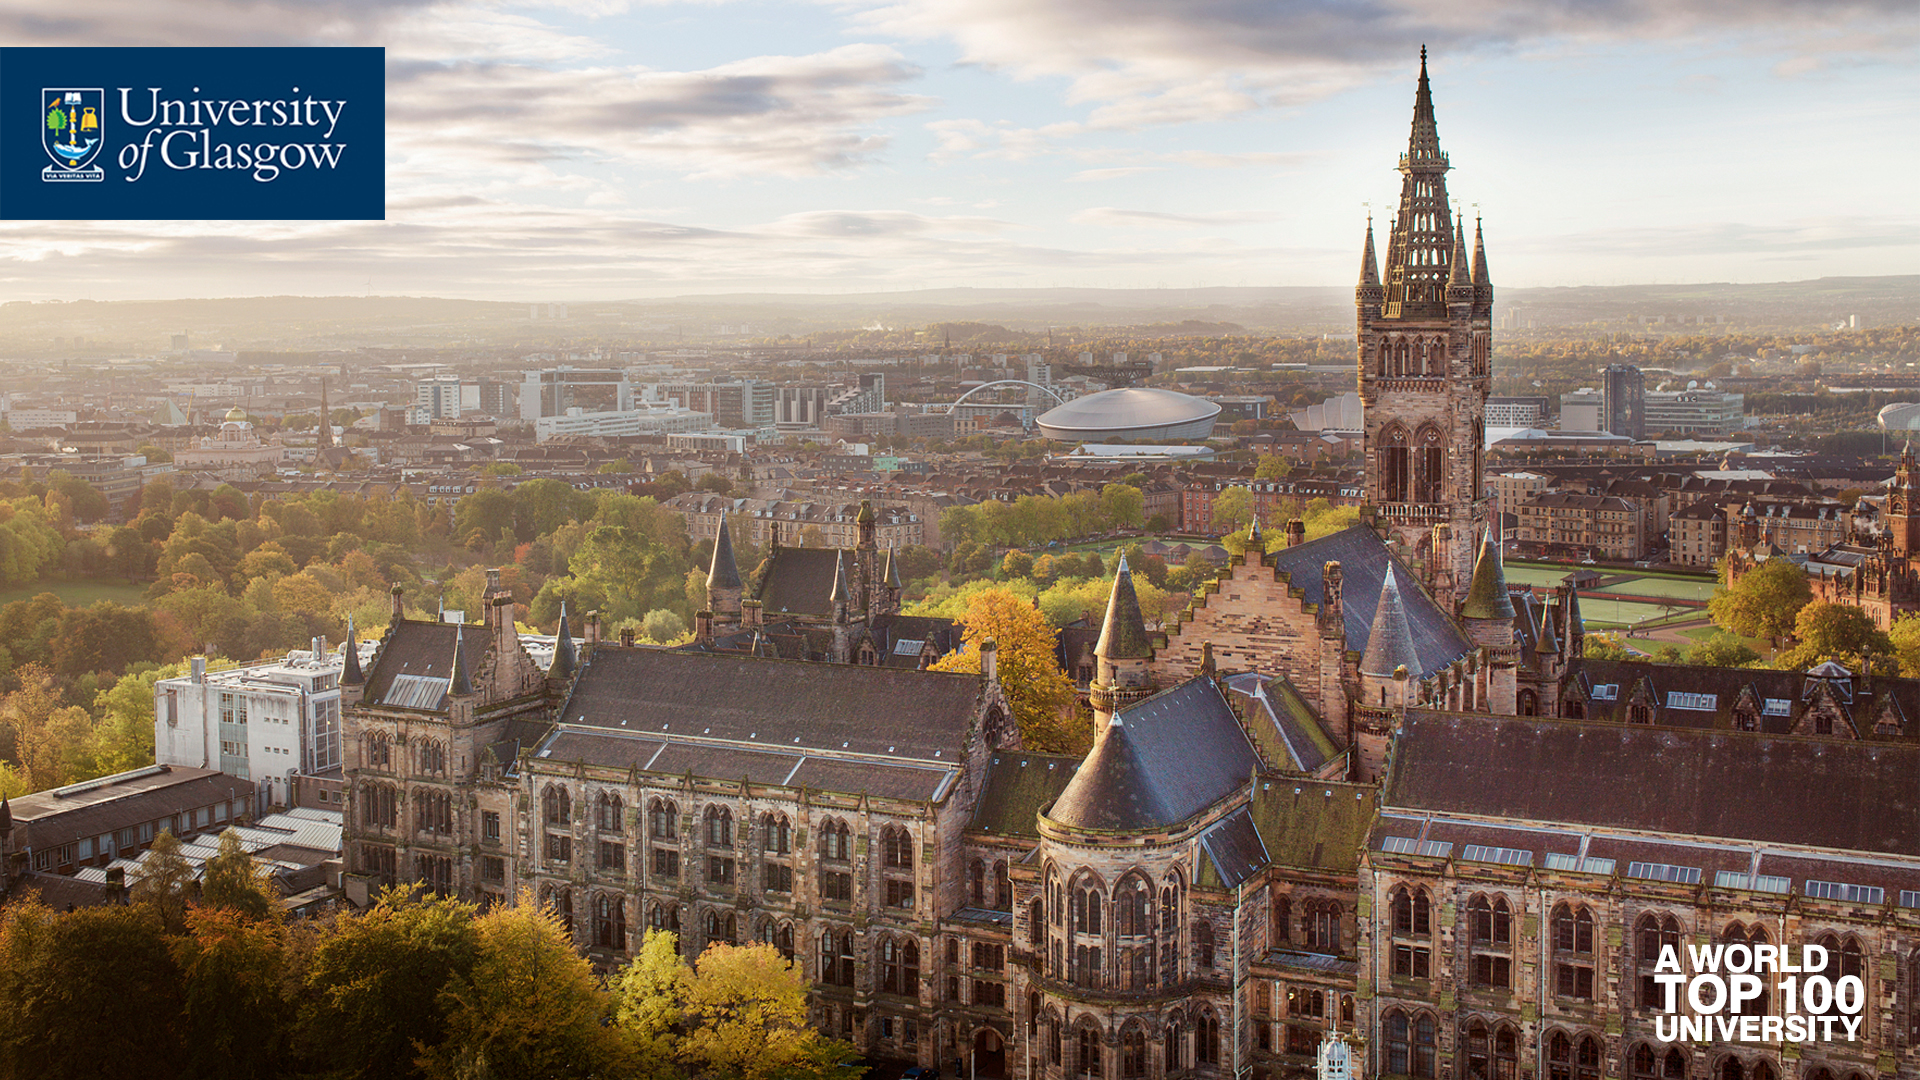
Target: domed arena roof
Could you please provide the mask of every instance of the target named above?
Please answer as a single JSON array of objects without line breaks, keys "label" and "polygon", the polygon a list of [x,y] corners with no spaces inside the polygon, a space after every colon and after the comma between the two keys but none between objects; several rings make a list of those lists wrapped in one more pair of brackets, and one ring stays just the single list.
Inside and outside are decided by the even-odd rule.
[{"label": "domed arena roof", "polygon": [[1911,430],[1920,429],[1920,404],[1901,402],[1886,405],[1878,414],[1878,421],[1883,430]]},{"label": "domed arena roof", "polygon": [[1036,421],[1045,437],[1065,441],[1098,441],[1113,437],[1128,439],[1203,439],[1208,437],[1222,408],[1214,402],[1169,390],[1146,387],[1133,387],[1105,391],[1075,399],[1042,414]]}]

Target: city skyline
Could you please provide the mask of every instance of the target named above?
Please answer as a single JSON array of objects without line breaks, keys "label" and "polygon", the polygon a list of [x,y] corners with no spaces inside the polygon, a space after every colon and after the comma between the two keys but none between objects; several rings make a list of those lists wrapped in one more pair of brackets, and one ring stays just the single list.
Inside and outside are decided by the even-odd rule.
[{"label": "city skyline", "polygon": [[10,222],[0,226],[0,271],[12,299],[141,299],[233,295],[421,295],[569,301],[733,292],[837,293],[964,286],[1133,288],[1350,283],[1368,210],[1390,215],[1400,182],[1389,152],[1406,138],[1421,45],[1428,46],[1441,142],[1454,158],[1448,184],[1464,215],[1484,214],[1495,284],[1509,286],[1784,280],[1903,273],[1920,264],[1920,218],[1902,198],[1920,156],[1904,137],[1920,99],[1920,15],[1902,3],[1630,3],[1563,9],[1488,0],[1436,14],[1397,2],[1358,6],[1204,0],[1178,11],[1135,1],[851,0],[835,3],[634,3],[582,0],[513,5],[456,1],[418,4],[103,4],[53,20],[21,3],[0,4],[0,24],[16,45],[385,45],[388,50],[388,219],[384,222]]}]

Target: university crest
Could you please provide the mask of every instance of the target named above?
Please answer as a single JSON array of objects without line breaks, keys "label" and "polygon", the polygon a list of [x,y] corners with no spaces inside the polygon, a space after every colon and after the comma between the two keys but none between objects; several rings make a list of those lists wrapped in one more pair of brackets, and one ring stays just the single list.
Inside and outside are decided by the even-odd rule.
[{"label": "university crest", "polygon": [[55,164],[43,170],[41,179],[48,182],[100,181],[104,179],[104,170],[92,165],[104,143],[106,110],[103,89],[52,88],[41,90],[41,129],[43,148]]}]

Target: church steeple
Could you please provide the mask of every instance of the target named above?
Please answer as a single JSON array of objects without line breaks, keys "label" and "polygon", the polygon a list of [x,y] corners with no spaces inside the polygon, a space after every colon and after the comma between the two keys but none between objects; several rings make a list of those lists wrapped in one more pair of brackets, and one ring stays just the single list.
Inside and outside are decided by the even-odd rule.
[{"label": "church steeple", "polygon": [[1449,165],[1447,156],[1440,148],[1423,46],[1413,121],[1407,152],[1400,157],[1399,170],[1403,176],[1402,194],[1387,253],[1385,315],[1389,318],[1445,317],[1444,287],[1448,277],[1455,236],[1445,181]]}]

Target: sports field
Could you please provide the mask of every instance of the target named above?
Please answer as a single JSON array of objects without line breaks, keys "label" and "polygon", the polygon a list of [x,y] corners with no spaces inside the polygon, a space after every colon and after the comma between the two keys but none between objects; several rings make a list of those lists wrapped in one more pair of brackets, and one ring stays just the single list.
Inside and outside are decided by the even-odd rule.
[{"label": "sports field", "polygon": [[85,607],[101,600],[110,600],[126,606],[140,605],[146,589],[146,585],[91,581],[44,581],[27,587],[0,592],[0,605],[31,598],[45,592],[52,592],[70,607]]},{"label": "sports field", "polygon": [[1645,620],[1662,617],[1668,614],[1668,609],[1661,605],[1637,602],[1608,600],[1582,596],[1580,600],[1580,610],[1589,628],[1600,627],[1635,625]]}]

